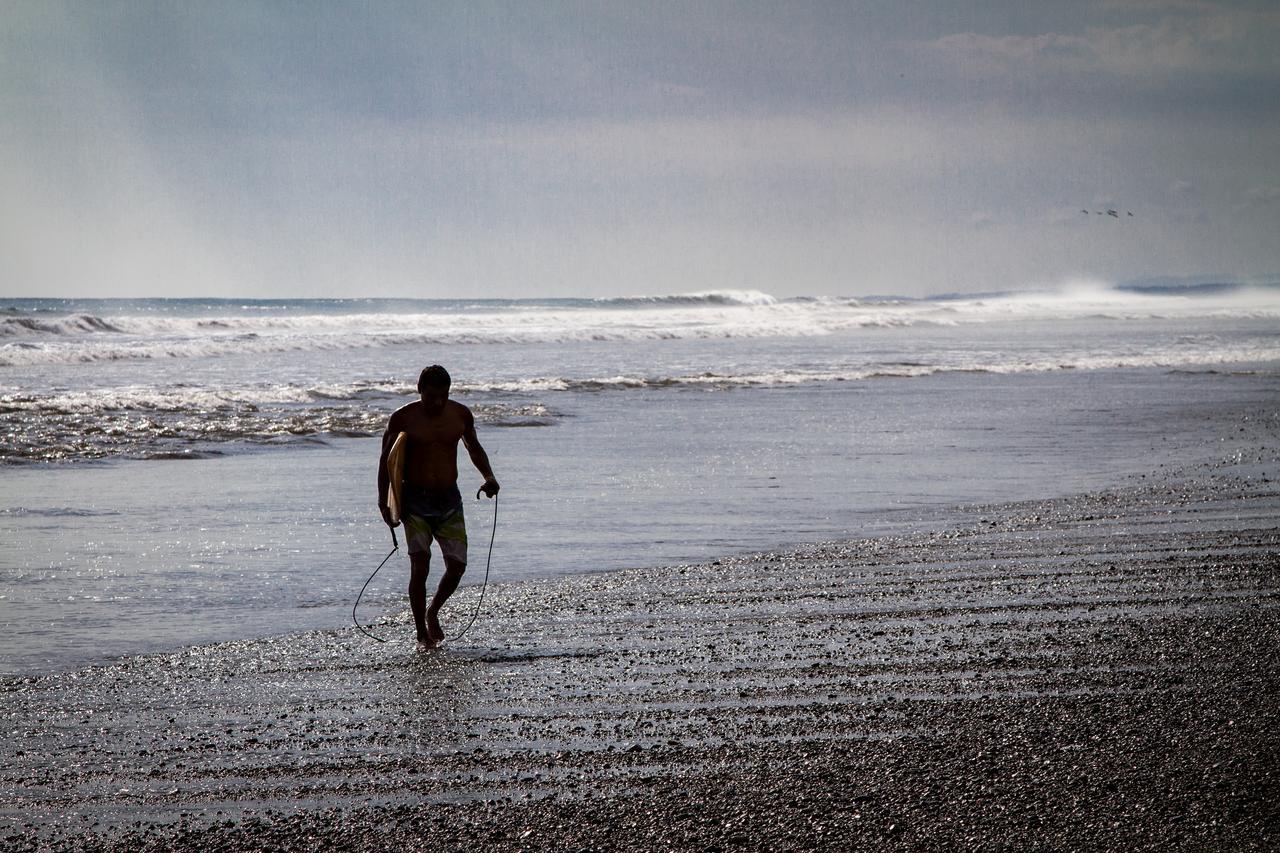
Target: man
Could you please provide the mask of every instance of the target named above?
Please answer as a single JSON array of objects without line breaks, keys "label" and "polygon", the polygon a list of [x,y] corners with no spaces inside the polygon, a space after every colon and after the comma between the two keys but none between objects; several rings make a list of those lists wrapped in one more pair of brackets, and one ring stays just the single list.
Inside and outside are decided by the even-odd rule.
[{"label": "man", "polygon": [[[440,609],[456,589],[466,568],[467,544],[461,493],[458,488],[457,445],[461,438],[475,467],[485,478],[482,489],[489,498],[497,495],[500,487],[493,474],[487,454],[479,442],[472,413],[466,406],[448,399],[451,378],[441,365],[431,365],[421,372],[417,387],[421,400],[402,407],[392,415],[383,438],[378,475],[378,503],[384,522],[395,528],[387,501],[389,478],[386,460],[398,433],[407,433],[401,510],[412,571],[408,591],[419,643],[431,648],[446,638],[438,619]],[[426,581],[429,573],[430,547],[433,538],[439,546],[445,570],[429,607],[426,603]]]}]

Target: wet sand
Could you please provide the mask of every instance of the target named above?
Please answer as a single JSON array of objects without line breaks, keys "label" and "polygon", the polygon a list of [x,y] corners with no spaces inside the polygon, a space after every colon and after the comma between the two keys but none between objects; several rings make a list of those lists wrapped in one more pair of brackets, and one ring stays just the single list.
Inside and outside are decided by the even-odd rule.
[{"label": "wet sand", "polygon": [[[379,646],[349,629],[194,648],[46,677],[2,680],[0,839],[6,848],[204,849],[457,848],[932,848],[1275,849],[1280,840],[1280,492],[1275,416],[1254,416],[1250,451],[1069,499],[971,508],[968,522],[946,531],[820,545],[706,563],[494,586],[470,637],[433,653],[417,651],[404,621],[375,626],[394,641]],[[474,589],[450,608],[455,625],[469,614]]]}]

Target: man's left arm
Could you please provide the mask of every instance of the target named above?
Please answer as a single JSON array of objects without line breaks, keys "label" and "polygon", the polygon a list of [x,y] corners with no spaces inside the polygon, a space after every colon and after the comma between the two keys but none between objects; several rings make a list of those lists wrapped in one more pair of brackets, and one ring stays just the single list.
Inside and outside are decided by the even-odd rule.
[{"label": "man's left arm", "polygon": [[492,471],[488,455],[480,443],[475,428],[474,417],[469,409],[465,410],[463,440],[465,446],[473,464],[486,480],[482,488],[487,496],[494,497],[501,489]]}]

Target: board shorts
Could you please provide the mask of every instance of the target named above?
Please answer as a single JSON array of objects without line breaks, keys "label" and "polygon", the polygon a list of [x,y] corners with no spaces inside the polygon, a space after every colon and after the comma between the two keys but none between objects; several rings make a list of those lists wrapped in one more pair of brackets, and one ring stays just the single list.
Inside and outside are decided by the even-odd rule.
[{"label": "board shorts", "polygon": [[467,561],[467,539],[461,494],[456,486],[443,490],[424,489],[405,482],[402,493],[404,506],[402,519],[406,533],[408,554],[429,553],[429,547],[433,539],[437,542],[443,557],[465,565]]}]

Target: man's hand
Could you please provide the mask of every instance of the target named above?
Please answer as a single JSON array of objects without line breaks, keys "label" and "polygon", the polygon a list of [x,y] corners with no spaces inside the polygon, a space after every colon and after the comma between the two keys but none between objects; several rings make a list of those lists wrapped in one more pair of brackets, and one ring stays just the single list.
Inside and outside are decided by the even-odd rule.
[{"label": "man's hand", "polygon": [[493,478],[488,478],[481,487],[479,491],[482,491],[487,497],[492,498],[496,496],[500,490],[500,484]]},{"label": "man's hand", "polygon": [[385,524],[389,527],[394,529],[395,527],[399,526],[399,522],[392,520],[389,506],[386,504],[380,504],[379,509]]}]

